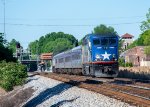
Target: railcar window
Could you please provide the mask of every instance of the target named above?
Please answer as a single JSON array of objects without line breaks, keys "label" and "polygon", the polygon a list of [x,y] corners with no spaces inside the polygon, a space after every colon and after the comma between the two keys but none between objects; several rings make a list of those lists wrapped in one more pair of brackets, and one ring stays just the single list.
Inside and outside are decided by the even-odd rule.
[{"label": "railcar window", "polygon": [[65,62],[67,62],[71,61],[71,56],[67,56],[65,59]]},{"label": "railcar window", "polygon": [[98,39],[94,39],[93,42],[94,45],[100,45],[100,40]]},{"label": "railcar window", "polygon": [[62,63],[63,62],[63,58],[61,58],[60,60],[59,58],[59,63]]},{"label": "railcar window", "polygon": [[80,59],[80,54],[76,54],[72,55],[72,60],[76,60]]},{"label": "railcar window", "polygon": [[57,59],[55,59],[55,63],[57,63]]},{"label": "railcar window", "polygon": [[109,41],[109,45],[115,45],[116,43],[116,39],[110,38]]},{"label": "railcar window", "polygon": [[102,38],[101,41],[101,45],[105,45],[104,46],[108,45],[108,39],[106,38]]}]

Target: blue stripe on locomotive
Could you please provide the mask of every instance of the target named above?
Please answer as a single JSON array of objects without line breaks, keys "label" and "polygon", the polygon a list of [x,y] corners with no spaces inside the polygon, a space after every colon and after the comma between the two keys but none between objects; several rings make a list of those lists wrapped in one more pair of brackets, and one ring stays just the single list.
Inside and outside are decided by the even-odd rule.
[{"label": "blue stripe on locomotive", "polygon": [[[89,40],[91,43],[91,54],[92,62],[99,61],[111,61],[116,60],[117,62],[118,58],[118,41],[119,39],[117,35],[108,36],[98,35],[90,34],[89,36]],[[101,42],[99,43],[94,43],[94,40],[98,40]],[[111,42],[115,42],[116,43],[111,43]]]}]

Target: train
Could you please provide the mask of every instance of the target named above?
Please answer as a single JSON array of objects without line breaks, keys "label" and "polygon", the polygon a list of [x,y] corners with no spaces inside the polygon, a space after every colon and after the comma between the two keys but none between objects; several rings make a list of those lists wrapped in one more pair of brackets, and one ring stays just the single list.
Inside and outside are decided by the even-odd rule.
[{"label": "train", "polygon": [[82,45],[76,47],[67,51],[63,52],[53,56],[52,65],[53,72],[58,73],[66,73],[71,74],[86,75],[94,77],[109,77],[113,78],[117,76],[118,74],[119,69],[118,60],[118,48],[119,36],[114,34],[110,35],[103,35],[93,34],[89,34],[85,36],[82,41]]}]

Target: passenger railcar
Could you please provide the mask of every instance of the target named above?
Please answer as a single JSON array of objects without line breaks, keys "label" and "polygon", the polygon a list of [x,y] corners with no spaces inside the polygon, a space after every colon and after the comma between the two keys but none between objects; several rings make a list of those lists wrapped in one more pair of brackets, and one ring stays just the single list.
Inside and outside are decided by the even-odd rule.
[{"label": "passenger railcar", "polygon": [[89,75],[99,77],[116,77],[118,73],[118,36],[116,35],[102,35],[88,34],[90,35],[86,35],[84,39],[83,37],[82,45],[74,48],[68,51],[58,54],[53,57],[53,72],[66,73],[74,74],[78,74]]}]

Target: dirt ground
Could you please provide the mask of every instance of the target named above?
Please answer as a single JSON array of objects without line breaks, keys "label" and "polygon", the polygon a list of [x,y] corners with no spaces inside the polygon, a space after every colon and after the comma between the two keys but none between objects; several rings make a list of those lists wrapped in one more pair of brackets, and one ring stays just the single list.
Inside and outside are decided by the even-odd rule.
[{"label": "dirt ground", "polygon": [[5,95],[7,92],[3,89],[0,87],[0,96]]},{"label": "dirt ground", "polygon": [[28,100],[32,95],[32,93],[35,91],[31,88],[33,87],[31,87],[24,89],[22,88],[24,87],[19,87],[19,88],[12,90],[14,91],[8,92],[7,92],[0,88],[0,107],[20,107],[22,103]]}]

